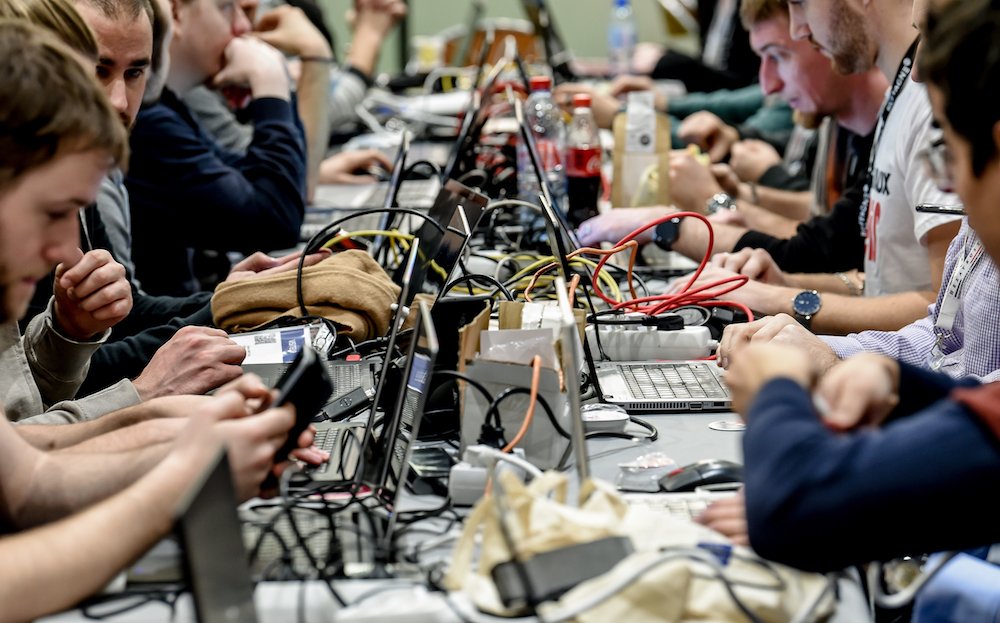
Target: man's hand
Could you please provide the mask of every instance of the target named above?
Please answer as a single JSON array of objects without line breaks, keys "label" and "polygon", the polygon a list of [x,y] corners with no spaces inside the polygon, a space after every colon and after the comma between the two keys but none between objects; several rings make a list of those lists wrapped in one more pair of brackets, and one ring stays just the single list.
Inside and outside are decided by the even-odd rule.
[{"label": "man's hand", "polygon": [[755,139],[750,139],[737,142],[731,146],[731,150],[729,164],[742,181],[749,182],[757,182],[769,168],[782,162],[781,156],[774,147],[767,142]]},{"label": "man's hand", "polygon": [[[636,229],[657,219],[676,211],[669,207],[657,206],[642,208],[621,208],[612,210],[589,219],[581,224],[577,230],[577,234],[583,246],[594,246],[604,242],[617,242]],[[652,241],[653,233],[651,229],[647,229],[634,239],[641,244]]]},{"label": "man's hand", "polygon": [[728,537],[734,544],[746,546],[750,545],[749,541],[744,493],[742,489],[733,496],[720,499],[712,503],[706,510],[696,517],[695,521]]},{"label": "man's hand", "polygon": [[689,116],[682,121],[678,129],[678,136],[683,142],[697,144],[703,151],[707,152],[712,162],[720,162],[728,155],[733,144],[739,141],[739,134],[736,129],[725,124],[718,116],[706,111],[700,111]]},{"label": "man's hand", "polygon": [[737,252],[716,254],[711,261],[714,266],[746,276],[753,280],[774,285],[783,286],[789,285],[786,280],[784,274],[767,251],[762,249],[744,248]]},{"label": "man's hand", "polygon": [[287,5],[281,5],[262,15],[252,35],[288,55],[324,58],[330,58],[332,54],[329,45],[320,32],[310,21],[301,9]]},{"label": "man's hand", "polygon": [[715,177],[717,183],[726,193],[735,198],[740,196],[740,179],[730,165],[726,164],[712,164],[710,170]]},{"label": "man's hand", "polygon": [[885,356],[868,353],[864,353],[852,357],[831,368],[820,380],[817,392],[824,421],[831,428],[837,430],[847,430],[866,425],[876,426],[881,424],[898,403],[899,363]]},{"label": "man's hand", "polygon": [[723,191],[709,167],[702,164],[687,150],[673,150],[670,155],[670,184],[671,198],[678,209],[705,214],[708,201],[716,194]]},{"label": "man's hand", "polygon": [[761,343],[747,346],[728,368],[725,377],[725,382],[731,393],[733,410],[746,419],[749,407],[762,387],[770,381],[780,378],[787,378],[807,389],[811,387],[816,376],[809,353],[805,350],[791,346],[769,343]]},{"label": "man's hand", "polygon": [[243,374],[240,365],[246,355],[246,350],[231,340],[224,331],[212,328],[187,326],[182,328],[156,352],[141,374],[134,380],[133,384],[141,399],[146,400],[159,396],[179,394],[203,394],[237,378]]},{"label": "man's hand", "polygon": [[407,14],[407,8],[405,3],[399,0],[355,0],[353,20],[348,20],[352,23],[355,36],[359,33],[365,31],[375,34],[380,38],[384,38],[392,29]]},{"label": "man's hand", "polygon": [[374,167],[380,167],[387,171],[392,169],[393,164],[380,150],[374,149],[369,150],[341,152],[323,160],[320,165],[318,182],[322,184],[368,184],[376,182],[376,178],[366,171]]},{"label": "man's hand", "polygon": [[267,97],[290,100],[291,87],[283,55],[275,48],[254,37],[246,36],[233,38],[224,50],[225,66],[212,80],[214,88],[235,87],[249,87],[255,99]]},{"label": "man's hand", "polygon": [[124,319],[132,309],[132,297],[130,285],[126,278],[125,268],[113,259],[109,251],[98,249],[83,253],[79,249],[77,260],[72,263],[60,263],[55,269],[54,293],[55,297],[54,312],[56,325],[66,336],[79,341],[89,340],[102,333]]},{"label": "man's hand", "polygon": [[572,96],[579,94],[589,95],[591,99],[591,108],[595,121],[600,128],[610,129],[615,117],[620,109],[622,103],[612,95],[600,92],[590,85],[574,83],[565,83],[555,87],[553,94],[553,99],[563,110],[571,113],[573,109],[572,102]]},{"label": "man's hand", "polygon": [[826,343],[803,327],[791,317],[785,314],[779,314],[772,317],[766,317],[749,323],[731,324],[724,331],[717,352],[717,361],[720,366],[727,369],[742,357],[742,351],[754,344],[764,344],[771,343],[783,346],[793,347],[802,352],[807,352],[811,362],[811,366],[819,375],[837,364],[839,360],[833,351]]},{"label": "man's hand", "polygon": [[[257,414],[237,418],[220,416],[214,427],[219,437],[225,441],[238,497],[243,501],[259,494],[261,485],[271,471],[275,453],[283,444],[295,420],[293,407],[287,405],[282,407],[270,409]],[[220,409],[242,410],[241,399],[233,393],[218,397]]]},{"label": "man's hand", "polygon": [[[272,257],[260,252],[256,252],[233,266],[225,282],[231,283],[280,273],[297,269],[301,252],[296,252],[277,258]],[[322,249],[305,257],[303,268],[311,266],[331,256],[332,252],[327,249]]]}]

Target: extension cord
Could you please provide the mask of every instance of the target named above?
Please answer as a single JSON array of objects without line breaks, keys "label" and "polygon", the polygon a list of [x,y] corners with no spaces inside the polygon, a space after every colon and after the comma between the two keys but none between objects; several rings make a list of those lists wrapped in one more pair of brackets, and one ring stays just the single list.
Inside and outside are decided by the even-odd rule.
[{"label": "extension cord", "polygon": [[390,589],[380,592],[377,599],[366,599],[360,603],[338,610],[332,619],[340,623],[460,623],[460,620],[447,604],[445,594],[440,592],[431,593],[423,586],[416,585],[408,587],[402,587],[398,590]]},{"label": "extension cord", "polygon": [[[463,456],[463,460],[452,467],[449,477],[448,486],[449,497],[453,506],[472,506],[483,496],[488,478],[493,467],[493,463],[488,456],[483,456],[471,450],[477,446],[470,446]],[[502,461],[496,468],[513,470],[523,480],[527,476],[523,469]],[[524,452],[519,448],[514,448],[513,454],[524,460]]]},{"label": "extension cord", "polygon": [[591,352],[598,353],[613,361],[683,360],[704,358],[710,356],[717,343],[712,338],[707,326],[685,327],[679,330],[669,331],[658,331],[650,327],[598,325],[600,345],[595,337],[595,325],[587,325],[586,333]]}]

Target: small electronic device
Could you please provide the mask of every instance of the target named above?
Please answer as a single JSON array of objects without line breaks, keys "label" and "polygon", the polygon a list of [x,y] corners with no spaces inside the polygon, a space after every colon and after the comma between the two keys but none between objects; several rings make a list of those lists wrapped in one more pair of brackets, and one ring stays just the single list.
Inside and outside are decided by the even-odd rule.
[{"label": "small electronic device", "polygon": [[627,412],[621,406],[603,403],[592,403],[581,406],[581,412],[586,432],[624,432],[629,419]]},{"label": "small electronic device", "polygon": [[916,206],[916,212],[952,215],[965,215],[966,213],[963,205],[949,205],[937,204],[923,203]]},{"label": "small electronic device", "polygon": [[719,459],[706,459],[679,468],[667,474],[660,482],[661,489],[668,492],[680,492],[693,491],[698,487],[726,483],[743,482],[744,470],[742,465],[731,461]]},{"label": "small electronic device", "polygon": [[328,374],[315,350],[309,345],[303,345],[292,364],[278,381],[275,388],[279,391],[274,403],[275,407],[291,403],[296,409],[296,420],[285,442],[275,454],[275,461],[283,460],[296,446],[298,438],[329,400],[333,390]]}]

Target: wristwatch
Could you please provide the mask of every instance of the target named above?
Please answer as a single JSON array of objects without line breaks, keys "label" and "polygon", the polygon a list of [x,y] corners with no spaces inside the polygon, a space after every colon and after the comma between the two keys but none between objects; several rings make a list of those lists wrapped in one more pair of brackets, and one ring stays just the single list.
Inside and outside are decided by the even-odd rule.
[{"label": "wristwatch", "polygon": [[792,303],[793,315],[797,321],[807,329],[811,329],[811,319],[821,310],[822,304],[820,294],[815,290],[804,290],[796,295],[793,299]]},{"label": "wristwatch", "polygon": [[655,227],[653,235],[653,241],[656,246],[665,251],[671,251],[673,245],[679,237],[679,228],[680,218],[674,218],[659,224]]},{"label": "wristwatch", "polygon": [[706,210],[709,215],[715,214],[717,212],[724,209],[729,210],[735,210],[737,206],[736,200],[727,193],[723,192],[720,192],[711,197],[706,204]]}]

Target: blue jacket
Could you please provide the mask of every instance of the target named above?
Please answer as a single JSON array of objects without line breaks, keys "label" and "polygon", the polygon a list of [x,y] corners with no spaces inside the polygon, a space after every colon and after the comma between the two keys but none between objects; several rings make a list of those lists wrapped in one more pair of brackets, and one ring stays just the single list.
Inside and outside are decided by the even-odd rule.
[{"label": "blue jacket", "polygon": [[216,145],[173,92],[166,88],[159,102],[141,110],[131,136],[131,154],[126,186],[130,194],[133,232],[133,254],[137,277],[150,294],[184,295],[198,290],[193,263],[194,252],[206,250],[247,253],[288,248],[296,245],[304,211],[306,180],[306,151],[304,135],[292,102],[271,98],[254,100],[247,111],[254,128],[254,138],[245,155],[228,153]]},{"label": "blue jacket", "polygon": [[751,545],[762,557],[812,571],[831,571],[859,563],[917,553],[964,549],[1000,541],[1000,524],[989,509],[994,491],[1000,490],[1000,441],[979,417],[947,396],[955,386],[974,386],[976,381],[957,381],[946,376],[903,365],[900,386],[901,403],[884,427],[840,434],[827,430],[814,410],[809,393],[789,379],[776,379],[763,386],[750,409],[744,443],[747,516]]}]

